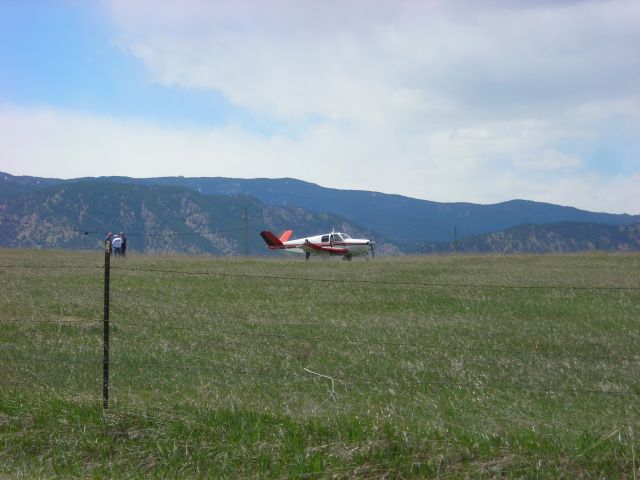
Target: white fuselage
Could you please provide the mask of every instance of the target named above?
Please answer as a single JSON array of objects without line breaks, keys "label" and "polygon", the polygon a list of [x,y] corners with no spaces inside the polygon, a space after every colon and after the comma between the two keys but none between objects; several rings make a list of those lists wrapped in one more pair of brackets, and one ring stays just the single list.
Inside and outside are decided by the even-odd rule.
[{"label": "white fuselage", "polygon": [[283,242],[286,251],[290,251],[298,253],[308,253],[328,255],[348,256],[348,257],[364,255],[368,255],[371,243],[369,239],[353,239],[348,234],[337,232],[320,235],[291,240]]}]

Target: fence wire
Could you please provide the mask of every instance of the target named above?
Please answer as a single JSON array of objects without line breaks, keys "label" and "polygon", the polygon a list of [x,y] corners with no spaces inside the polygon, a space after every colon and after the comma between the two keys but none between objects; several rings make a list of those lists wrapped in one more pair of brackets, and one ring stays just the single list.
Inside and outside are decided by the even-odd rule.
[{"label": "fence wire", "polygon": [[[640,292],[640,286],[564,285],[519,285],[396,281],[361,279],[354,279],[232,273],[217,271],[199,271],[111,266],[111,270],[124,273],[200,276],[275,281],[353,284],[406,287],[492,289],[618,291]],[[435,343],[427,343],[403,341],[371,340],[366,341],[347,337],[294,335],[282,333],[247,331],[211,327],[211,322],[204,321],[192,326],[183,326],[161,322],[123,322],[110,320],[117,339],[116,328],[129,328],[193,332],[241,338],[262,338],[268,341],[289,342],[306,342],[380,348],[411,348],[425,350],[441,350],[442,346]],[[345,385],[386,385],[427,386],[445,388],[515,390],[543,394],[625,396],[639,396],[640,392],[628,387],[624,390],[606,390],[595,388],[567,388],[560,385],[535,385],[512,383],[472,383],[447,380],[425,381],[408,380],[364,376],[339,379]],[[214,369],[231,374],[257,378],[274,377],[309,379],[318,380],[318,378],[302,372],[306,367],[300,366],[296,370],[286,369],[253,370],[236,368],[223,362],[212,362],[186,363],[154,361],[149,362],[101,361],[97,360],[90,365],[142,369],[152,369],[160,366],[178,370],[197,372],[208,372]],[[640,362],[640,355],[607,355],[566,352],[547,352],[531,350],[468,347],[460,346],[460,352],[482,355],[499,355],[517,357],[537,356],[546,358],[571,359],[600,362]],[[29,325],[36,326],[40,325],[101,326],[103,321],[56,319],[33,319],[7,318],[0,320],[0,324]],[[53,265],[26,264],[22,265],[0,265],[0,268],[19,269],[102,270],[103,266],[57,264]],[[41,359],[36,356],[29,361],[63,366],[67,364],[88,365],[80,360],[57,361],[50,359]],[[157,340],[157,336],[136,334],[137,339]],[[4,367],[15,368],[16,364],[6,360],[0,362]],[[11,343],[0,343],[0,350],[5,350]]]}]

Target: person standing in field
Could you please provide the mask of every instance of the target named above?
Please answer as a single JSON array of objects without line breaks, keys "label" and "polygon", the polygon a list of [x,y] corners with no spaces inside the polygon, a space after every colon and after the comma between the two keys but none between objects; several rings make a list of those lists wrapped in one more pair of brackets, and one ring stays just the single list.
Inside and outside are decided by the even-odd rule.
[{"label": "person standing in field", "polygon": [[113,238],[112,244],[115,256],[120,256],[121,252],[122,239],[117,235]]},{"label": "person standing in field", "polygon": [[124,233],[125,232],[120,232],[121,246],[121,256],[126,257],[127,238],[126,237]]},{"label": "person standing in field", "polygon": [[112,253],[112,240],[113,240],[111,231],[109,232],[105,238],[105,247],[106,247],[108,243],[109,255],[113,254]]}]

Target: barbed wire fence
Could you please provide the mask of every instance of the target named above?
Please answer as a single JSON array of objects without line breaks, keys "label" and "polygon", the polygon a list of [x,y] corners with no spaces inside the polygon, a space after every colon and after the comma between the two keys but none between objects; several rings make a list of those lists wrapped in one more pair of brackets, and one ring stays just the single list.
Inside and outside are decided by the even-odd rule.
[{"label": "barbed wire fence", "polygon": [[[367,285],[420,288],[450,288],[508,290],[550,290],[620,292],[640,292],[640,286],[597,285],[524,285],[394,281],[366,279],[316,278],[300,276],[249,274],[221,271],[195,271],[175,269],[139,268],[111,265],[111,255],[105,242],[104,265],[39,265],[35,264],[15,265],[6,264],[0,265],[0,269],[74,269],[103,271],[102,366],[102,400],[104,409],[108,409],[110,404],[110,374],[113,369],[123,367],[146,369],[158,368],[158,362],[111,361],[110,282],[112,272],[133,272],[141,274],[226,277],[262,281],[274,281],[329,283],[355,283]],[[154,340],[154,335],[139,333],[154,330],[166,330],[180,332],[205,332],[211,335],[223,335],[227,337],[260,339],[264,341],[301,341],[334,345],[377,347],[398,347],[437,351],[440,346],[435,343],[408,341],[366,340],[335,336],[309,335],[251,331],[216,327],[205,321],[195,322],[187,326],[175,325],[164,322],[148,322],[136,320],[117,324],[121,328],[138,327],[138,339]],[[560,385],[536,385],[513,381],[508,383],[502,382],[486,382],[482,387],[486,389],[524,391],[539,394],[596,395],[614,397],[640,397],[640,390],[631,386],[611,390],[586,386],[567,388]],[[605,355],[580,352],[552,352],[518,349],[465,347],[463,351],[481,354],[519,357],[537,357],[599,362],[617,362],[640,363],[640,355]],[[207,370],[214,369],[254,379],[275,376],[286,378],[293,383],[320,376],[330,380],[334,389],[333,378],[314,371],[294,372],[284,369],[251,369],[241,368],[218,361],[212,361],[193,364],[170,364],[164,365],[177,370]],[[373,376],[353,377],[339,379],[343,383],[352,385],[393,384],[403,383],[409,386],[420,385],[433,387],[470,389],[477,388],[477,384],[444,378],[437,380],[404,380]],[[48,320],[32,319],[0,319],[0,323],[30,324],[34,326],[50,324],[79,324],[78,320],[69,321],[62,319]],[[67,364],[81,361],[67,360],[59,362],[61,367]],[[8,356],[1,364],[11,367]],[[5,349],[12,346],[3,342],[0,348]],[[94,321],[86,321],[86,325],[95,325]]]},{"label": "barbed wire fence", "polygon": [[[305,335],[290,333],[255,331],[239,328],[230,328],[232,321],[223,327],[205,319],[198,321],[192,320],[189,325],[178,325],[165,321],[145,321],[141,319],[111,322],[111,274],[130,274],[239,279],[260,282],[301,282],[326,285],[353,284],[367,286],[420,289],[459,289],[521,291],[613,292],[630,293],[640,292],[640,285],[543,284],[515,285],[496,283],[395,281],[357,278],[314,278],[296,275],[273,275],[223,271],[194,271],[176,268],[139,268],[112,264],[109,251],[105,244],[103,264],[24,264],[20,265],[0,264],[0,273],[3,269],[91,271],[103,277],[103,319],[68,319],[62,315],[57,318],[0,318],[0,329],[10,324],[28,325],[35,330],[51,326],[75,326],[90,327],[92,336],[102,327],[102,355],[95,349],[87,349],[80,358],[56,358],[40,356],[34,351],[25,352],[30,364],[41,368],[21,369],[34,384],[46,389],[48,398],[57,397],[63,400],[79,397],[73,386],[54,384],[47,378],[45,366],[72,371],[76,367],[88,368],[92,372],[90,391],[95,393],[81,396],[97,404],[101,401],[105,412],[112,408],[113,399],[118,400],[118,390],[112,392],[111,375],[120,371],[138,370],[143,375],[157,370],[206,375],[206,381],[223,389],[232,387],[230,377],[240,377],[256,384],[271,384],[277,377],[277,386],[292,389],[309,382],[328,382],[330,394],[335,401],[336,386],[389,389],[401,385],[409,389],[426,388],[436,390],[454,389],[467,391],[488,390],[500,395],[509,392],[515,396],[596,397],[636,406],[640,391],[636,383],[605,388],[596,384],[590,385],[569,386],[565,383],[531,383],[522,378],[514,378],[510,381],[466,381],[441,375],[419,378],[402,378],[362,373],[334,377],[301,365],[297,368],[247,368],[222,360],[177,361],[156,359],[141,361],[114,358],[111,354],[112,341],[122,339],[112,335],[112,327],[133,332],[137,339],[151,343],[158,339],[158,332],[202,334],[201,341],[220,349],[228,347],[228,338],[252,344],[260,343],[280,350],[283,342],[305,342],[335,347],[336,353],[352,348],[387,349],[392,348],[428,351],[435,357],[441,355],[441,345],[417,340],[374,340],[335,335]],[[640,362],[640,354],[594,354],[582,351],[563,351],[551,352],[532,349],[461,347],[460,352],[485,356],[517,358],[524,363],[537,358],[612,364],[622,363],[635,369]],[[245,209],[244,225],[224,230],[177,232],[128,232],[127,237],[167,239],[198,236],[207,237],[244,232],[244,254],[247,255],[247,214]],[[144,417],[170,415],[191,423],[197,422],[194,417],[184,416],[177,406],[152,402],[143,408],[126,410],[126,414]],[[12,353],[22,349],[23,343],[0,341],[0,370],[10,371],[26,358]],[[88,242],[79,250],[94,250],[104,239],[104,229],[68,227],[68,229]],[[23,227],[35,226],[36,222],[24,222],[0,216],[0,221]],[[554,462],[557,456],[549,451],[548,456]],[[102,376],[100,388],[94,381]],[[17,389],[25,385],[17,380]],[[545,455],[538,452],[533,457],[538,458]],[[218,341],[212,339],[217,336],[224,336]],[[208,375],[214,370],[219,376]],[[482,362],[473,365],[483,368]],[[620,426],[612,434],[626,427]]]},{"label": "barbed wire fence", "polygon": [[[572,284],[521,284],[388,280],[332,277],[322,278],[299,275],[279,275],[226,271],[223,267],[216,271],[192,270],[177,268],[138,268],[121,263],[112,265],[109,249],[104,248],[104,263],[86,264],[11,264],[0,261],[0,270],[51,270],[88,272],[103,282],[102,319],[68,318],[63,315],[39,319],[36,312],[31,318],[0,318],[0,330],[8,325],[27,325],[35,331],[52,326],[88,327],[92,336],[102,333],[101,352],[91,347],[72,358],[43,356],[26,347],[24,355],[16,354],[26,345],[16,341],[0,342],[0,370],[11,371],[27,358],[33,368],[21,369],[31,383],[46,391],[46,398],[70,399],[81,398],[98,406],[101,401],[104,412],[114,411],[161,424],[169,417],[203,428],[211,428],[203,418],[185,414],[177,403],[149,402],[137,409],[135,400],[120,401],[127,395],[111,385],[111,376],[120,372],[146,377],[151,372],[161,371],[203,380],[222,391],[238,387],[231,379],[237,377],[261,388],[272,385],[276,378],[278,388],[296,391],[311,383],[326,388],[332,401],[346,388],[381,391],[401,387],[410,392],[419,389],[437,392],[466,391],[487,391],[496,396],[509,396],[513,398],[546,397],[572,400],[597,398],[599,404],[611,402],[636,411],[640,390],[636,382],[605,387],[594,381],[572,386],[564,382],[536,382],[531,379],[515,377],[509,380],[485,379],[480,383],[431,372],[421,378],[400,377],[364,372],[334,376],[303,365],[291,368],[273,366],[249,368],[224,359],[127,359],[112,355],[111,345],[131,333],[140,341],[152,344],[161,332],[164,340],[171,342],[172,333],[198,336],[197,340],[221,350],[229,347],[229,339],[240,343],[282,350],[283,343],[304,342],[335,349],[336,355],[353,348],[372,349],[410,349],[428,353],[436,358],[442,355],[442,346],[434,342],[397,339],[384,340],[355,338],[350,335],[314,335],[249,330],[229,323],[219,325],[206,318],[191,320],[189,325],[177,325],[168,318],[159,321],[139,318],[111,322],[111,275],[131,275],[237,279],[259,282],[279,282],[327,285],[356,284],[368,287],[407,289],[469,289],[478,291],[565,292],[637,294],[640,286],[628,283],[621,285],[588,285],[576,281]],[[605,354],[585,352],[579,349],[556,351],[502,347],[459,346],[460,354],[473,354],[478,357],[515,358],[524,363],[539,359],[600,364],[624,365],[636,371],[640,362],[640,354]],[[247,226],[237,228],[212,232],[131,232],[129,237],[172,238],[187,236],[208,236],[245,231],[245,256]],[[53,383],[47,376],[47,367],[73,372],[85,369],[91,373],[69,383]],[[92,239],[92,245],[82,249],[95,251],[95,244],[102,241],[104,234],[96,229],[76,229],[77,234]],[[530,453],[521,450],[518,455],[539,461],[557,462],[557,454],[551,451]],[[629,425],[615,426],[603,439],[629,428],[632,447],[634,420],[620,419]],[[24,388],[24,381],[18,378],[13,386],[9,374],[7,388]],[[448,419],[449,426],[464,429],[463,419]],[[84,379],[91,386],[79,396],[78,385]],[[350,469],[325,471],[325,474],[348,474]],[[483,369],[481,361],[472,365]],[[117,327],[121,334],[112,335]],[[101,385],[95,382],[101,376]]]}]

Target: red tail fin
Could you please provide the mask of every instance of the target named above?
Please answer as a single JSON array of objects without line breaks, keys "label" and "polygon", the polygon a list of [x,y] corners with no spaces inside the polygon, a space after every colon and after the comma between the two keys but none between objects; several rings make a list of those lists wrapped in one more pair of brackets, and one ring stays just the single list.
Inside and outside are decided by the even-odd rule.
[{"label": "red tail fin", "polygon": [[291,230],[286,230],[280,235],[279,239],[281,242],[285,242],[289,240],[292,235],[293,231]]},{"label": "red tail fin", "polygon": [[271,232],[269,231],[262,231],[260,234],[263,239],[266,243],[269,248],[271,249],[275,249],[280,248],[283,246],[283,242]]}]

